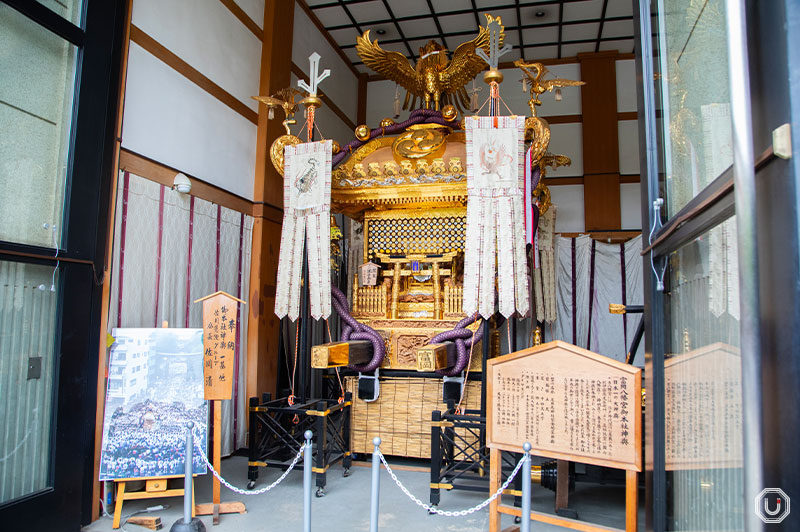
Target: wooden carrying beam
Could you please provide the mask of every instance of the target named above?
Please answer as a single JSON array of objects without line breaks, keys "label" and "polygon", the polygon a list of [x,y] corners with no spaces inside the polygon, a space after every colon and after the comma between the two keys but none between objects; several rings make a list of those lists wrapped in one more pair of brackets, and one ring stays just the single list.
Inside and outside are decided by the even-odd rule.
[{"label": "wooden carrying beam", "polygon": [[456,351],[456,347],[454,342],[442,342],[444,343],[430,344],[422,347],[417,350],[417,371],[422,372],[427,372],[446,369],[455,365],[457,356]]},{"label": "wooden carrying beam", "polygon": [[354,364],[361,364],[369,362],[372,358],[373,354],[373,344],[369,341],[359,341],[334,342],[313,346],[311,354],[311,367],[317,369],[321,369],[346,366]]}]

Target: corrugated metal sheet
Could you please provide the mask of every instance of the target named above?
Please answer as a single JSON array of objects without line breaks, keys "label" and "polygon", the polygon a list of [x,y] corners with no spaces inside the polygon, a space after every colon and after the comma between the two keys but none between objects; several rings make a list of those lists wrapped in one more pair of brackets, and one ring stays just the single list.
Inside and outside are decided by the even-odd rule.
[{"label": "corrugated metal sheet", "polygon": [[[52,267],[0,261],[0,406],[0,499],[1,503],[47,488],[50,481],[50,439],[52,418],[55,362],[54,343],[57,292],[49,290],[54,280]],[[35,368],[29,375],[29,363],[36,364],[35,357],[41,357],[41,367],[37,378]]]}]

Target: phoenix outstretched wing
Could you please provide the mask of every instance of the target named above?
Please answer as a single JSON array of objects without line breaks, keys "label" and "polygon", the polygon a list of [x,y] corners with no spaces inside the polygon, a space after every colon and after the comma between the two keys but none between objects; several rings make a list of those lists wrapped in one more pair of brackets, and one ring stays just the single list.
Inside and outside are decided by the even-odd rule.
[{"label": "phoenix outstretched wing", "polygon": [[541,80],[540,79],[539,83],[545,90],[551,91],[555,88],[571,86],[578,86],[586,84],[584,81],[578,81],[559,78],[551,78],[553,79]]},{"label": "phoenix outstretched wing", "polygon": [[370,40],[369,29],[361,36],[357,37],[356,51],[365,65],[377,73],[397,83],[413,94],[421,96],[422,92],[419,85],[417,72],[412,67],[406,57],[399,53],[382,49],[379,45],[377,38],[374,42]]},{"label": "phoenix outstretched wing", "polygon": [[[474,39],[461,44],[456,49],[448,66],[439,74],[444,92],[454,94],[487,67],[487,63],[475,53],[479,47],[489,56],[490,50],[490,32],[487,27],[480,27],[478,36]],[[500,18],[496,17],[501,26],[498,47],[502,48],[505,36]],[[485,14],[489,23],[494,19],[489,14]]]}]

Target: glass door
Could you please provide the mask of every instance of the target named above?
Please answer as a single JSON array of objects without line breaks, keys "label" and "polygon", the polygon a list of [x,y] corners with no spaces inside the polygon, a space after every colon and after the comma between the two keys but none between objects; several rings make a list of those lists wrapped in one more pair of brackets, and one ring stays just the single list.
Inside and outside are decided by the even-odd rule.
[{"label": "glass door", "polygon": [[76,0],[41,1],[1,0],[0,5],[0,251],[0,405],[0,529],[77,530],[90,516],[99,320],[99,299],[102,291],[105,225],[113,155],[113,115],[118,87],[119,64],[124,2]]},{"label": "glass door", "polygon": [[727,0],[640,0],[637,65],[642,81],[639,98],[643,179],[643,220],[649,220],[651,230],[643,259],[649,272],[645,281],[647,337],[646,379],[647,383],[646,441],[648,530],[685,531],[744,531],[746,516],[744,489],[744,440],[739,245],[734,194],[734,146]]}]

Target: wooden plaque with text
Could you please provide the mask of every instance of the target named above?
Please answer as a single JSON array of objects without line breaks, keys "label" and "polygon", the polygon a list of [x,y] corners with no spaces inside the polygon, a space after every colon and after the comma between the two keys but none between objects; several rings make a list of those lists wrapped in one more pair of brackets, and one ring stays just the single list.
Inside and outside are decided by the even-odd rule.
[{"label": "wooden plaque with text", "polygon": [[195,301],[203,303],[203,340],[204,354],[203,359],[204,381],[204,399],[209,400],[230,400],[232,396],[235,358],[235,348],[238,331],[238,304],[245,302],[224,292],[220,291]]},{"label": "wooden plaque with text", "polygon": [[556,341],[488,360],[487,420],[489,448],[521,453],[523,442],[529,441],[534,455],[635,471],[642,471],[641,442],[641,369],[614,360],[562,341]]}]

